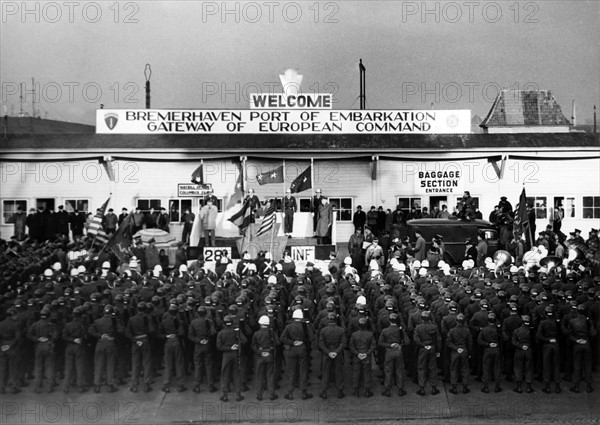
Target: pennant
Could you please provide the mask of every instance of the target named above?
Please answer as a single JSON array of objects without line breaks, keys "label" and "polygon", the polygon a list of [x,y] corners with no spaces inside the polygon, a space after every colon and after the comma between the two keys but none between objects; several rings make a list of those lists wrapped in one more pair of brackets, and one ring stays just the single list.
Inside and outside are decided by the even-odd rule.
[{"label": "pennant", "polygon": [[[508,156],[507,155],[503,155],[499,158],[495,157],[491,158],[488,158],[488,163],[490,163],[494,169],[496,173],[499,180],[502,180],[504,175],[505,165],[508,158]],[[500,161],[500,165],[498,165],[498,161]]]},{"label": "pennant", "polygon": [[257,232],[255,237],[258,237],[265,233],[266,233],[272,229],[275,222],[275,206],[276,202],[274,201],[269,204],[269,205],[263,218],[262,222],[258,231]]},{"label": "pennant", "polygon": [[231,208],[235,205],[241,200],[243,199],[244,188],[243,187],[243,168],[241,162],[238,166],[239,173],[234,187],[233,192],[229,197],[226,206],[225,211]]},{"label": "pennant", "polygon": [[252,212],[250,206],[250,201],[246,200],[239,211],[227,220],[234,224],[242,231],[246,229],[252,222]]},{"label": "pennant", "polygon": [[283,169],[283,165],[274,170],[269,172],[262,173],[257,175],[257,181],[259,185],[269,184],[274,183],[284,183]]},{"label": "pennant", "polygon": [[516,207],[516,212],[514,220],[513,230],[516,232],[517,231],[523,234],[525,233],[525,228],[529,226],[529,220],[527,210],[527,201],[526,194],[524,186],[522,192],[519,198],[519,202]]},{"label": "pennant", "polygon": [[130,213],[123,221],[107,244],[105,248],[112,252],[123,262],[128,260],[131,255],[130,247],[133,239],[132,231],[133,219],[133,213]]},{"label": "pennant", "polygon": [[312,168],[310,165],[306,170],[299,175],[291,184],[290,189],[292,193],[297,193],[312,188]]},{"label": "pennant", "polygon": [[197,167],[191,176],[191,182],[195,184],[204,185],[203,160],[198,168]]}]

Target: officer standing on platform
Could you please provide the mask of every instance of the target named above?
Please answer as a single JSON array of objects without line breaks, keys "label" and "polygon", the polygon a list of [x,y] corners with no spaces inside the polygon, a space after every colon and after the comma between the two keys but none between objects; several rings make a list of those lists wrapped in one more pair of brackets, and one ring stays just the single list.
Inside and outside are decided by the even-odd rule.
[{"label": "officer standing on platform", "polygon": [[275,353],[279,340],[274,330],[270,328],[270,320],[268,316],[262,315],[259,320],[260,329],[252,336],[252,348],[255,354],[255,366],[257,385],[257,400],[261,401],[263,398],[262,394],[266,388],[269,390],[271,402],[279,397],[275,392]]},{"label": "officer standing on platform", "polygon": [[323,198],[321,189],[316,189],[316,194],[313,198],[312,200],[311,211],[313,214],[313,228],[314,232],[316,232],[318,220],[318,215],[319,209],[322,203]]},{"label": "officer standing on platform", "polygon": [[337,314],[331,311],[327,316],[329,324],[321,329],[319,335],[319,347],[323,353],[322,362],[322,387],[321,398],[326,399],[329,382],[332,372],[334,376],[336,387],[338,391],[338,398],[342,398],[345,396],[343,390],[344,385],[343,374],[343,354],[345,346],[345,332],[343,328],[337,325]]},{"label": "officer standing on platform", "polygon": [[146,303],[140,302],[137,307],[137,314],[131,317],[128,322],[125,334],[132,341],[131,348],[132,361],[131,384],[130,390],[134,393],[138,391],[138,386],[140,370],[143,370],[144,391],[147,392],[153,391],[150,385],[152,364],[150,341],[150,333],[154,333],[154,329],[149,319],[146,314]]},{"label": "officer standing on platform", "polygon": [[221,383],[223,395],[219,398],[222,402],[228,402],[228,393],[233,380],[237,396],[236,401],[241,401],[245,398],[241,394],[241,365],[240,360],[241,346],[247,342],[246,338],[239,328],[234,328],[233,324],[235,317],[227,314],[224,319],[225,328],[220,331],[217,335],[217,341],[216,343],[217,349],[223,353],[221,371]]},{"label": "officer standing on platform", "polygon": [[287,189],[285,197],[283,201],[284,205],[284,232],[287,237],[290,238],[293,231],[294,215],[297,210],[297,205],[296,198],[291,195],[291,189]]}]

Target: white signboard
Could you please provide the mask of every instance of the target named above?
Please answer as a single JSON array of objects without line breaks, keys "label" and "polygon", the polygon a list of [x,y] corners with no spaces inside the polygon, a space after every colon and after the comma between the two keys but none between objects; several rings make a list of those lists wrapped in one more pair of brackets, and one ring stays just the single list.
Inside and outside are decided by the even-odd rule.
[{"label": "white signboard", "polygon": [[428,170],[419,171],[414,174],[414,193],[422,195],[450,194],[463,195],[463,174],[461,170],[449,169],[450,170],[426,171]]},{"label": "white signboard", "polygon": [[462,134],[471,132],[471,112],[467,110],[305,110],[300,109],[278,110],[255,109],[245,110],[115,110],[99,109],[97,113],[96,134]]},{"label": "white signboard", "polygon": [[204,247],[203,254],[205,262],[214,262],[218,263],[226,252],[228,258],[231,259],[232,253],[232,247]]},{"label": "white signboard", "polygon": [[199,196],[197,197],[205,196],[209,193],[210,187],[206,186],[202,186],[198,184],[194,184],[180,183],[178,186],[178,197]]},{"label": "white signboard", "polygon": [[294,262],[303,261],[308,262],[306,261],[315,262],[315,246],[291,246],[291,257]]}]

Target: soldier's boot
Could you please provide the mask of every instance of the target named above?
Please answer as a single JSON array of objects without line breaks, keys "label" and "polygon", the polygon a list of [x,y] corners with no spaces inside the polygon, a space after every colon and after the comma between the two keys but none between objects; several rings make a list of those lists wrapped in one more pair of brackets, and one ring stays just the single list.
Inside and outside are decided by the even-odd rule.
[{"label": "soldier's boot", "polygon": [[361,396],[360,395],[358,387],[357,389],[356,387],[353,391],[353,395],[357,397]]},{"label": "soldier's boot", "polygon": [[483,389],[482,387],[481,392],[485,393],[489,393],[489,391],[488,384],[484,384]]},{"label": "soldier's boot", "polygon": [[149,385],[151,384],[145,384],[144,388],[144,392],[151,392],[153,390],[151,386]]},{"label": "soldier's boot", "polygon": [[469,393],[470,391],[470,390],[466,384],[462,386],[464,387],[463,388],[462,393],[465,394]]},{"label": "soldier's boot", "polygon": [[258,393],[256,398],[258,401],[262,401],[263,399],[262,393]]},{"label": "soldier's boot", "polygon": [[170,392],[170,387],[168,385],[164,385],[162,389],[163,392],[168,393]]},{"label": "soldier's boot", "polygon": [[534,391],[533,386],[532,388],[532,383],[527,383],[526,386],[526,393],[533,393]]},{"label": "soldier's boot", "polygon": [[305,390],[303,390],[302,395],[302,400],[304,400],[309,399],[313,397],[313,394],[309,393]]},{"label": "soldier's boot", "polygon": [[559,383],[555,383],[555,393],[558,394],[562,392],[562,391],[561,387]]},{"label": "soldier's boot", "polygon": [[272,393],[269,398],[272,401],[278,399],[279,396],[275,393]]},{"label": "soldier's boot", "polygon": [[367,398],[369,398],[373,396],[373,392],[369,389],[367,389],[365,394]]},{"label": "soldier's boot", "polygon": [[399,391],[399,396],[401,397],[406,395],[408,393],[402,388],[400,388]]},{"label": "soldier's boot", "polygon": [[421,396],[425,396],[425,391],[424,387],[420,387],[420,388],[417,392],[417,394]]},{"label": "soldier's boot", "polygon": [[113,393],[118,391],[118,388],[116,386],[112,385],[110,385],[108,389],[109,394],[110,393]]},{"label": "soldier's boot", "polygon": [[344,392],[341,390],[339,390],[337,395],[338,399],[344,398],[345,396]]},{"label": "soldier's boot", "polygon": [[130,391],[134,393],[137,393],[138,392],[138,388],[137,385],[134,385],[130,387]]},{"label": "soldier's boot", "polygon": [[200,385],[197,385],[193,388],[193,392],[196,393],[200,393],[201,391]]},{"label": "soldier's boot", "polygon": [[390,391],[389,389],[385,389],[382,394],[382,396],[389,397],[390,397]]},{"label": "soldier's boot", "polygon": [[244,398],[241,393],[242,392],[238,392],[236,397],[236,401],[239,402],[243,400],[244,400]]},{"label": "soldier's boot", "polygon": [[221,401],[224,402],[228,402],[228,398],[227,393],[223,393],[223,394],[220,398]]},{"label": "soldier's boot", "polygon": [[589,382],[587,385],[587,389],[586,389],[588,393],[589,393],[593,392],[593,388],[591,384]]},{"label": "soldier's boot", "polygon": [[500,383],[496,383],[494,391],[496,393],[498,393],[502,391],[502,389],[500,385]]},{"label": "soldier's boot", "polygon": [[542,389],[543,392],[547,394],[550,394],[551,392],[550,385],[549,383],[545,383]]},{"label": "soldier's boot", "polygon": [[579,384],[574,384],[570,389],[570,391],[575,393],[579,393]]},{"label": "soldier's boot", "polygon": [[327,392],[324,390],[320,393],[319,397],[323,399],[327,399],[328,395],[327,397]]},{"label": "soldier's boot", "polygon": [[512,390],[517,393],[522,393],[522,384],[519,380],[516,384],[515,388]]},{"label": "soldier's boot", "polygon": [[284,398],[288,400],[293,400],[293,393],[294,392],[290,391],[289,392],[285,394]]},{"label": "soldier's boot", "polygon": [[210,384],[209,387],[209,392],[212,393],[216,392],[217,390],[216,386],[214,384]]},{"label": "soldier's boot", "polygon": [[432,386],[431,394],[434,395],[440,394],[439,393],[440,391],[438,390],[436,386]]},{"label": "soldier's boot", "polygon": [[101,391],[101,386],[97,385],[99,386],[95,386],[94,391],[96,393],[100,393]]},{"label": "soldier's boot", "polygon": [[457,385],[452,385],[451,389],[448,391],[453,394],[458,394]]}]

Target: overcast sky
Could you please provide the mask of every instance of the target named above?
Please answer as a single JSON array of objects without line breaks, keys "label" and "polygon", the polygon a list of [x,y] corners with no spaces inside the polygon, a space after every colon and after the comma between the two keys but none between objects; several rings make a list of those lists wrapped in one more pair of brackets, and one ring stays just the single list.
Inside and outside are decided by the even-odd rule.
[{"label": "overcast sky", "polygon": [[[569,119],[572,100],[576,100],[578,124],[592,119],[592,107],[600,101],[600,1],[569,1],[503,2],[314,1],[226,2],[229,13],[225,13],[222,2],[72,2],[27,2],[28,12],[24,13],[22,2],[2,1],[1,58],[2,103],[10,114],[20,112],[19,87],[21,82],[30,91],[32,76],[37,82],[36,110],[45,118],[93,124],[96,110],[102,103],[107,108],[145,108],[144,66],[151,63],[152,108],[248,108],[248,92],[266,91],[276,82],[276,92],[281,91],[278,75],[291,66],[304,76],[302,91],[334,92],[335,109],[358,109],[358,58],[362,58],[367,71],[367,109],[430,109],[466,109],[485,117],[500,87],[550,89]],[[31,113],[32,94],[27,92],[23,109]]]}]

